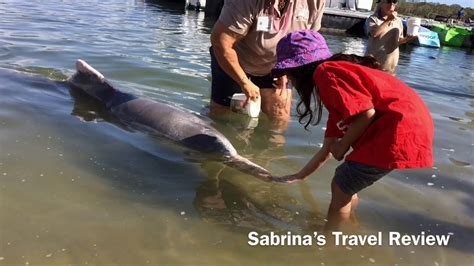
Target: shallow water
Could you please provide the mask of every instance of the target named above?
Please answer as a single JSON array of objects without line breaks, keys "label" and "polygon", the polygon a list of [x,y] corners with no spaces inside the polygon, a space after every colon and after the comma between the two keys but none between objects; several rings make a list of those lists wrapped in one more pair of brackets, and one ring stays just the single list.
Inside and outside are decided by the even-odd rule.
[{"label": "shallow water", "polygon": [[[473,55],[471,51],[444,47],[437,49],[409,46],[402,50],[398,76],[417,90],[430,107],[436,126],[435,154],[437,167],[430,169],[394,172],[360,194],[362,199],[357,212],[359,234],[393,231],[410,234],[452,234],[448,247],[390,247],[387,243],[381,246],[335,247],[331,242],[322,247],[252,247],[247,244],[247,234],[252,231],[303,234],[322,231],[330,198],[330,180],[337,162],[333,161],[301,185],[280,185],[264,183],[164,139],[151,138],[142,133],[130,131],[118,124],[91,100],[70,90],[64,80],[74,72],[74,61],[81,57],[102,72],[121,89],[141,96],[181,106],[198,115],[206,117],[210,85],[209,33],[212,22],[204,19],[204,14],[184,13],[182,6],[138,1],[46,1],[1,1],[0,10],[0,265],[142,265],[146,264],[239,265],[282,265],[468,265],[473,260],[474,242],[473,158],[474,78]],[[322,126],[304,132],[294,116],[287,132],[281,135],[269,131],[265,119],[261,117],[257,129],[247,129],[245,116],[232,115],[214,124],[226,135],[240,153],[278,174],[294,173],[309,160],[322,142]],[[363,53],[365,40],[336,35],[325,35],[333,52]]]}]

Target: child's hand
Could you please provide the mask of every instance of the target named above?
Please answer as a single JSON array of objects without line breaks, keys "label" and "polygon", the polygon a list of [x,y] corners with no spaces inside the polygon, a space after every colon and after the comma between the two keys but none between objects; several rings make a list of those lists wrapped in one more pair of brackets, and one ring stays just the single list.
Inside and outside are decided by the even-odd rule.
[{"label": "child's hand", "polygon": [[342,160],[349,149],[349,147],[347,147],[344,145],[343,145],[341,141],[338,141],[331,145],[330,150],[331,153],[336,160],[340,161]]},{"label": "child's hand", "polygon": [[272,181],[275,182],[281,183],[285,183],[289,184],[302,181],[307,178],[303,177],[302,179],[298,174],[292,174],[294,175],[290,175],[279,177],[272,177]]},{"label": "child's hand", "polygon": [[274,82],[272,84],[274,88],[279,89],[285,89],[287,88],[288,80],[286,76],[282,76],[274,80]]}]

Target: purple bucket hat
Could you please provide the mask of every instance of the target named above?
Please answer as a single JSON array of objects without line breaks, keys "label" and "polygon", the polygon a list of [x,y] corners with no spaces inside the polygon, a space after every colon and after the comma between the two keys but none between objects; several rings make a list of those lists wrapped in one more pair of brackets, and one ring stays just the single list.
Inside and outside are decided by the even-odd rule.
[{"label": "purple bucket hat", "polygon": [[278,42],[277,49],[277,62],[272,72],[277,75],[284,70],[297,67],[318,61],[326,59],[332,56],[324,38],[320,33],[309,30],[304,30],[291,33],[286,36]]}]

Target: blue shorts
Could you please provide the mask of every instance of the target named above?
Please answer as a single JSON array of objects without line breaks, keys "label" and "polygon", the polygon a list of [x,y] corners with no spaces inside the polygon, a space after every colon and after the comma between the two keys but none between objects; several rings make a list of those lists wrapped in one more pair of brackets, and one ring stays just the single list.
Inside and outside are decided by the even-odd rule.
[{"label": "blue shorts", "polygon": [[[238,83],[233,80],[219,65],[211,47],[209,49],[211,57],[211,72],[212,76],[211,91],[211,97],[212,101],[225,106],[230,106],[230,102],[233,94],[236,93],[243,93]],[[247,76],[254,84],[260,88],[274,88],[274,78],[270,73],[265,76],[254,76],[247,73]]]},{"label": "blue shorts", "polygon": [[336,168],[335,174],[333,180],[339,187],[343,192],[351,196],[357,193],[363,189],[371,185],[378,180],[393,170],[381,169],[370,166],[350,161],[346,161]]}]

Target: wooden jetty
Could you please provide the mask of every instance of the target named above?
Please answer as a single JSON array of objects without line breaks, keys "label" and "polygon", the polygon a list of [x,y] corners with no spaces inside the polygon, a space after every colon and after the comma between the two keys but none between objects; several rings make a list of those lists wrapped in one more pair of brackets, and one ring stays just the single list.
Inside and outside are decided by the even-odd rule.
[{"label": "wooden jetty", "polygon": [[368,11],[358,11],[345,9],[335,8],[327,7],[329,8],[325,8],[324,14],[322,20],[322,27],[328,29],[340,31],[343,31],[349,34],[359,36],[364,36],[364,28],[365,20],[373,13]]}]

